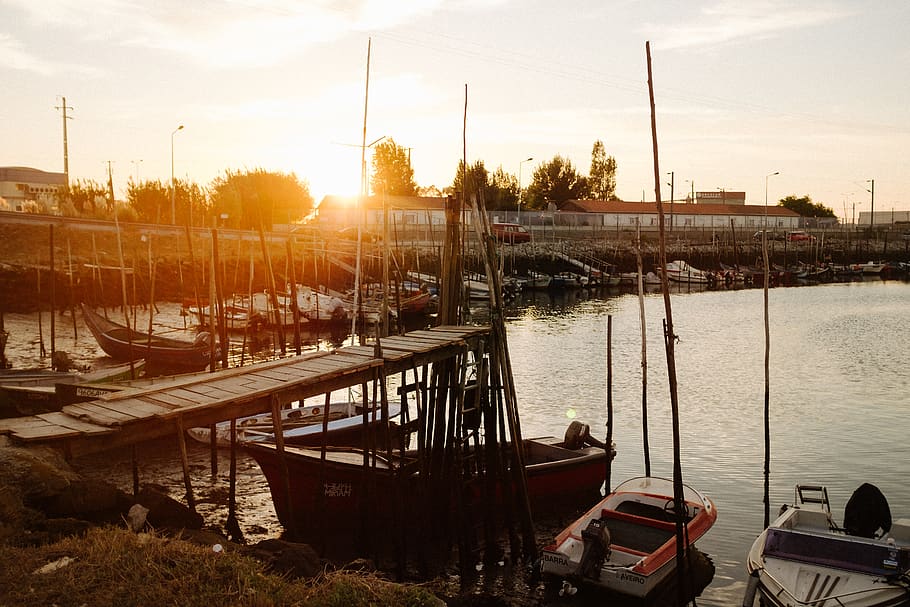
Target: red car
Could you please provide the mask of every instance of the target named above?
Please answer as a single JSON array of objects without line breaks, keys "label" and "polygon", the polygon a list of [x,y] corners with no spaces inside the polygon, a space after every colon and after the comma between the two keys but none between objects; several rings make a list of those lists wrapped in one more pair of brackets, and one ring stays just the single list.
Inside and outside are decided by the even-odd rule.
[{"label": "red car", "polygon": [[812,241],[816,240],[815,236],[809,234],[803,230],[795,230],[787,233],[787,241],[791,242]]},{"label": "red car", "polygon": [[493,236],[500,242],[511,244],[530,242],[532,238],[530,233],[525,226],[519,224],[509,223],[493,223],[492,228]]}]

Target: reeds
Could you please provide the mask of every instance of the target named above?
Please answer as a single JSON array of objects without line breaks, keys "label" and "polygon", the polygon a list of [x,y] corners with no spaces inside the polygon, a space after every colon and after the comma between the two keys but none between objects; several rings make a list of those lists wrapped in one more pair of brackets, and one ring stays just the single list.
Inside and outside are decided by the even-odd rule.
[{"label": "reeds", "polygon": [[[68,538],[52,545],[23,548],[0,546],[0,604],[25,607],[55,605],[62,607],[88,605],[96,607],[166,605],[221,607],[236,605],[262,607],[303,605],[316,607],[349,606],[436,605],[440,601],[424,587],[393,584],[371,573],[344,571],[326,572],[314,579],[292,580],[267,572],[263,564],[228,547],[217,551],[211,546],[202,546],[154,534],[137,534],[111,527],[92,529],[82,538]],[[71,560],[53,570],[40,574],[37,570],[66,557]]]}]

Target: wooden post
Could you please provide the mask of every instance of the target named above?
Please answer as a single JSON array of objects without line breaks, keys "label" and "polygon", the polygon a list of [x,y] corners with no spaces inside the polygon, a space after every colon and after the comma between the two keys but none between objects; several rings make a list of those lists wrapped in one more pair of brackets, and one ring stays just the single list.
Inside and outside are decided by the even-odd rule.
[{"label": "wooden post", "polygon": [[640,318],[641,337],[642,341],[641,352],[642,386],[642,428],[645,475],[650,477],[651,473],[648,428],[647,383],[647,342],[643,279],[643,266],[641,252],[641,242],[639,236],[636,253],[638,280],[638,294]]},{"label": "wooden post", "polygon": [[[214,227],[211,232],[212,240],[212,265],[211,278],[214,283],[215,298],[217,303],[218,323],[218,340],[221,346],[221,361],[223,370],[228,368],[228,358],[230,346],[226,325],[224,309],[224,300],[222,272],[219,260],[219,248],[217,231]],[[215,308],[215,304],[210,303],[210,312],[214,315]],[[215,325],[212,323],[213,331]],[[213,343],[215,340],[213,335]]]},{"label": "wooden post", "polygon": [[[298,293],[293,251],[291,239],[289,238],[286,242],[287,256],[289,268],[290,280],[290,291],[292,315],[294,326],[294,340],[295,354],[301,355],[300,311],[298,303]],[[318,314],[318,305],[317,307],[317,316]],[[318,296],[316,300],[318,303]]]},{"label": "wooden post", "polygon": [[186,436],[182,416],[178,415],[175,419],[178,446],[180,454],[186,493],[187,504],[191,512],[195,514],[196,510],[195,501],[192,488],[186,444]]},{"label": "wooden post", "polygon": [[[666,317],[664,321],[664,337],[667,359],[673,441],[673,470],[674,506],[676,517],[676,553],[678,573],[678,604],[683,605],[685,601],[687,575],[685,554],[686,550],[684,528],[684,500],[680,450],[678,391],[675,361],[675,338],[667,273],[663,271],[662,276],[662,288],[665,306]],[[658,213],[660,236],[660,251],[661,267],[666,269],[666,242],[664,216],[660,193],[660,178],[653,82],[651,65],[650,44],[646,41],[646,48],[651,121],[655,191]]]},{"label": "wooden post", "polygon": [[607,454],[605,470],[605,488],[608,495],[611,491],[612,454],[613,432],[613,409],[612,386],[613,379],[612,366],[612,315],[608,315],[607,320],[607,335],[606,339],[607,359],[606,397],[607,413],[607,434],[604,448]]},{"label": "wooden post", "polygon": [[70,240],[67,238],[68,270],[69,294],[69,298],[71,318],[73,325],[73,330],[74,340],[78,340],[78,336],[77,325],[75,315],[75,308],[74,306],[75,298],[73,276],[74,273],[72,260]]},{"label": "wooden post", "polygon": [[139,492],[139,479],[138,458],[137,447],[134,442],[131,446],[131,460],[132,476],[133,498],[137,497]]},{"label": "wooden post", "polygon": [[52,223],[49,227],[49,263],[50,271],[49,275],[50,285],[50,334],[51,356],[51,363],[52,369],[56,370],[55,353],[55,320],[56,298],[55,264],[54,255],[54,228]]},{"label": "wooden post", "polygon": [[293,537],[296,533],[296,522],[292,515],[292,497],[290,491],[290,484],[289,473],[286,458],[283,431],[283,426],[281,417],[280,404],[277,395],[272,394],[271,399],[271,410],[273,426],[273,430],[276,441],[276,449],[280,462],[281,476],[286,498],[286,502],[285,506],[288,513],[288,530]]},{"label": "wooden post", "polygon": [[244,541],[243,535],[236,517],[236,482],[237,472],[236,468],[237,450],[236,418],[231,418],[230,430],[231,452],[230,458],[228,516],[225,526],[229,534],[229,538],[233,541],[243,543]]}]

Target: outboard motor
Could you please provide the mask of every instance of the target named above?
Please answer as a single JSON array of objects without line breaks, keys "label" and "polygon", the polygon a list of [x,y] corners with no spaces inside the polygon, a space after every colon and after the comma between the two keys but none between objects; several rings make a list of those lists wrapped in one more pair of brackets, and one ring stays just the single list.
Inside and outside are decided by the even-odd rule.
[{"label": "outboard motor", "polygon": [[865,483],[855,490],[845,507],[844,530],[850,535],[871,538],[875,537],[880,528],[883,534],[890,530],[892,521],[889,505],[885,497],[877,487],[869,483]]},{"label": "outboard motor", "polygon": [[577,573],[582,577],[595,580],[599,579],[601,568],[605,560],[610,554],[611,537],[604,518],[591,520],[582,532],[584,548]]}]

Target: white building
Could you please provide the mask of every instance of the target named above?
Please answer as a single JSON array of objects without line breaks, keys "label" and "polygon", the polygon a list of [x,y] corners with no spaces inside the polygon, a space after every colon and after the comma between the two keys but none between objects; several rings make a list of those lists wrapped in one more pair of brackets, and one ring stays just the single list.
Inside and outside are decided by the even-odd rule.
[{"label": "white building", "polygon": [[0,167],[0,199],[5,200],[8,210],[23,212],[29,201],[42,202],[50,208],[56,204],[56,194],[66,187],[66,174],[49,172],[27,167]]}]

